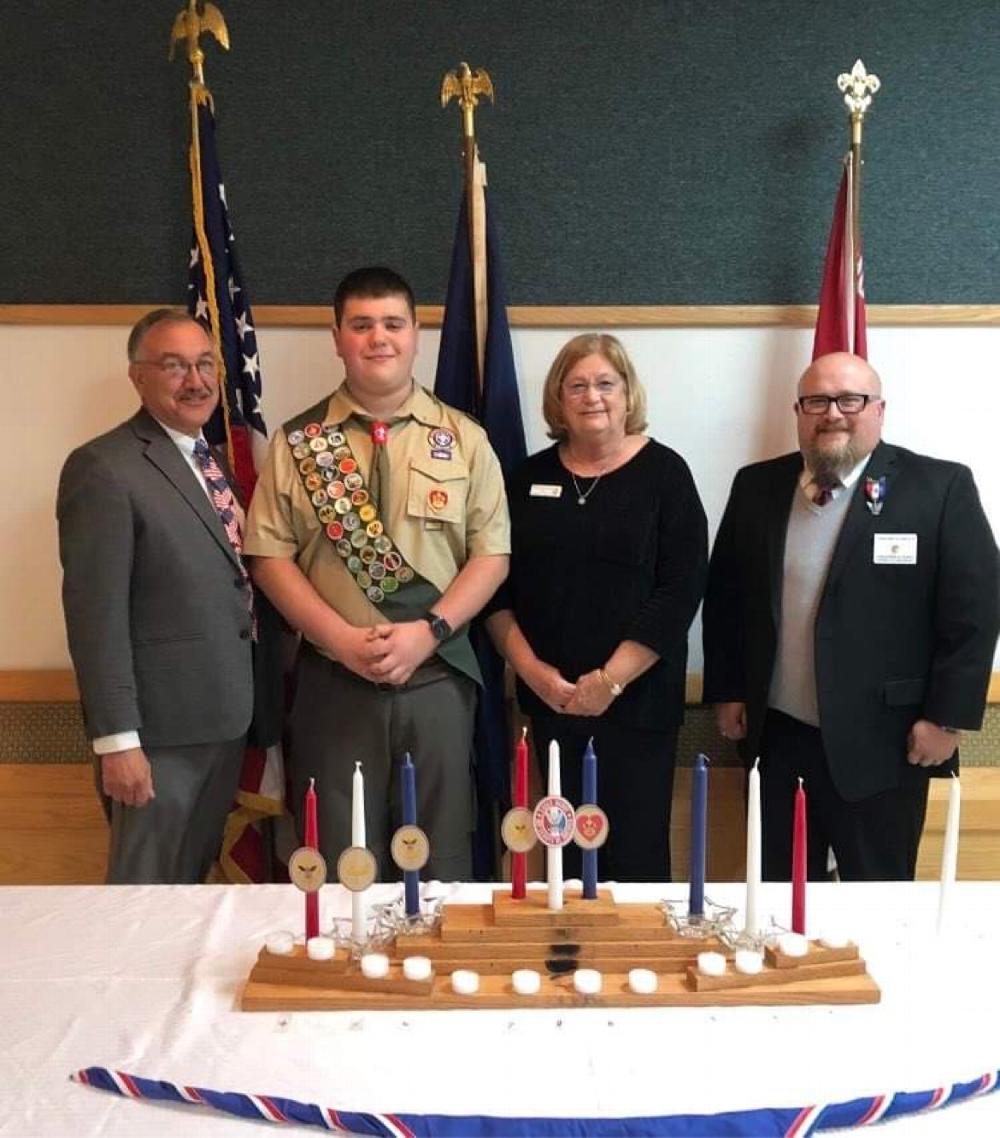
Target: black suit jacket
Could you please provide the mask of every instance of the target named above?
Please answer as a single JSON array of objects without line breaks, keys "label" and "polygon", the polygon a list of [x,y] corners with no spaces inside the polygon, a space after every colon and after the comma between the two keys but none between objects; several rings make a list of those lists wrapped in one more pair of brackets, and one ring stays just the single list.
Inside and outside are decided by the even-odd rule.
[{"label": "black suit jacket", "polygon": [[[981,724],[1000,616],[1000,572],[997,548],[969,469],[880,442],[861,477],[886,477],[884,505],[877,517],[867,506],[863,485],[857,486],[832,557],[815,624],[815,665],[820,727],[834,783],[844,799],[855,801],[899,785],[903,779],[926,777],[926,771],[906,762],[907,732],[918,717],[956,728],[977,729]],[[748,764],[758,752],[777,646],[786,529],[803,462],[796,453],[741,469],[736,476],[712,554],[704,612],[704,702],[745,701],[749,733],[740,751]],[[874,534],[917,534],[917,564],[874,564]]]},{"label": "black suit jacket", "polygon": [[254,740],[265,746],[278,738],[280,702],[275,655],[270,649],[277,621],[272,609],[262,603],[259,618],[260,638],[255,651],[240,569],[219,517],[174,442],[144,409],[133,418],[74,451],[63,466],[57,500],[64,607],[69,645],[78,679],[86,727],[92,738],[138,729],[143,746],[185,745],[235,739],[249,729],[256,709]]}]

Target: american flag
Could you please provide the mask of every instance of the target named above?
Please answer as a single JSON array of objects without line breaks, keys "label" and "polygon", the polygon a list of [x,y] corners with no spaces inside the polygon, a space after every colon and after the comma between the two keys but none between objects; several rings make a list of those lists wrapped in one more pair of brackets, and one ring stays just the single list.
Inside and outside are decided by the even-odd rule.
[{"label": "american flag", "polygon": [[236,254],[234,233],[230,224],[225,191],[217,156],[212,98],[206,88],[196,88],[193,98],[191,161],[194,230],[189,262],[188,311],[204,326],[214,340],[222,368],[220,405],[204,430],[208,443],[224,447],[244,501],[249,501],[256,479],[256,470],[266,448],[266,428],[261,412],[261,373],[253,317]]},{"label": "american flag", "polygon": [[[203,430],[209,443],[224,449],[243,502],[248,504],[256,481],[256,469],[266,450],[266,428],[261,412],[261,370],[252,313],[239,266],[217,152],[212,96],[203,83],[194,82],[191,88],[192,136],[190,152],[193,214],[193,237],[189,261],[188,312],[205,327],[214,342],[220,365],[221,403]],[[222,875],[232,882],[265,881],[269,859],[260,825],[264,818],[282,816],[284,777],[280,744],[266,748],[247,746],[236,803],[227,820],[220,859]]]}]

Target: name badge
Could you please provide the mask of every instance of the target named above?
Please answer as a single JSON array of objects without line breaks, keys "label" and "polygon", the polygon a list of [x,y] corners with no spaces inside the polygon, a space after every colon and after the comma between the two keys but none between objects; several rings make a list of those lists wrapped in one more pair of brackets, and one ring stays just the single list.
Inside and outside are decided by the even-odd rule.
[{"label": "name badge", "polygon": [[535,497],[554,498],[558,498],[561,496],[563,489],[562,485],[533,483],[530,487],[529,496]]},{"label": "name badge", "polygon": [[873,554],[873,564],[917,565],[917,534],[894,534],[876,533],[874,537]]}]

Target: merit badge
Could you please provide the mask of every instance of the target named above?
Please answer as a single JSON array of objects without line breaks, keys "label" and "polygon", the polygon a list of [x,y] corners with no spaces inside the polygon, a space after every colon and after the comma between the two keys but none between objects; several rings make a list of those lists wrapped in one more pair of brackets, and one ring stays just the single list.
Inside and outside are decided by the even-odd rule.
[{"label": "merit badge", "polygon": [[318,851],[309,847],[300,847],[289,856],[288,863],[289,878],[293,884],[305,893],[316,893],[326,881],[327,871],[325,859]]},{"label": "merit badge", "polygon": [[310,472],[302,472],[307,474],[304,481],[306,489],[311,493],[321,488],[323,484],[321,476],[314,471]]},{"label": "merit badge", "polygon": [[868,510],[875,516],[879,515],[883,507],[886,494],[886,476],[876,478],[870,477],[865,477],[864,490],[865,499]]},{"label": "merit badge", "polygon": [[609,824],[605,812],[598,806],[591,804],[578,806],[576,813],[574,840],[579,847],[586,850],[596,849],[603,845],[608,838],[609,830]]},{"label": "merit badge", "polygon": [[336,547],[338,554],[342,557],[349,557],[351,553],[352,547],[348,539],[342,537],[336,540]]},{"label": "merit badge", "polygon": [[336,512],[333,506],[327,503],[318,510],[318,516],[321,524],[328,525],[336,520]]},{"label": "merit badge", "polygon": [[322,429],[321,424],[313,422],[304,427],[304,435],[310,439],[314,438],[320,435]]},{"label": "merit badge", "polygon": [[423,868],[429,858],[430,849],[428,837],[418,825],[407,824],[399,827],[392,837],[390,849],[393,860],[401,871],[417,871]]},{"label": "merit badge", "polygon": [[389,433],[389,424],[384,422],[376,421],[371,424],[371,440],[374,445],[387,444]]},{"label": "merit badge", "polygon": [[433,488],[428,493],[428,504],[432,510],[437,511],[443,510],[448,505],[448,493],[444,489],[438,488]]},{"label": "merit badge", "polygon": [[337,866],[337,875],[340,883],[351,892],[359,892],[369,887],[374,881],[377,875],[377,861],[369,849],[359,846],[350,846],[343,850],[338,859]]},{"label": "merit badge", "polygon": [[304,441],[305,435],[302,430],[294,430],[288,434],[287,439],[289,444],[294,447],[298,445]]},{"label": "merit badge", "polygon": [[501,836],[506,846],[514,853],[527,853],[536,843],[536,837],[533,827],[531,810],[526,807],[514,807],[505,813],[501,826]]},{"label": "merit badge", "polygon": [[562,797],[553,795],[542,798],[535,807],[533,818],[533,827],[536,836],[545,846],[560,847],[569,843],[573,837],[575,821],[574,810],[569,801]]},{"label": "merit badge", "polygon": [[328,537],[335,542],[339,542],[344,537],[344,530],[342,525],[336,521],[330,521],[326,527],[326,532]]},{"label": "merit badge", "polygon": [[353,548],[357,549],[361,549],[366,546],[368,539],[364,530],[359,528],[350,529],[350,527],[344,527],[350,530],[350,541]]}]

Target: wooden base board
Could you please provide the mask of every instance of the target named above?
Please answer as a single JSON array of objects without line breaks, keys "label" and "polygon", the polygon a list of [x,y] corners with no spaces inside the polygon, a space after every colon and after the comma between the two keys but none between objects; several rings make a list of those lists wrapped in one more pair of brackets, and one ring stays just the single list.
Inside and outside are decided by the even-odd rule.
[{"label": "wooden base board", "polygon": [[[668,925],[657,904],[617,904],[608,896],[592,902],[576,901],[557,913],[548,913],[552,924],[525,923],[513,912],[516,906],[537,917],[537,906],[502,894],[490,905],[445,905],[441,927],[432,934],[398,936],[390,954],[393,959],[390,976],[383,981],[365,979],[354,961],[345,966],[341,949],[333,962],[310,962],[300,946],[292,957],[277,957],[263,948],[240,997],[242,1010],[439,1010],[493,1008],[625,1007],[876,1003],[881,996],[855,946],[829,950],[812,943],[807,957],[795,958],[769,951],[762,972],[752,977],[736,973],[731,964],[722,978],[703,977],[694,967],[699,951],[726,951],[716,938],[698,940],[682,937]],[[405,981],[400,975],[402,959],[410,955],[427,956],[433,963],[433,977],[423,985]],[[584,997],[574,989],[572,973],[582,964],[602,973],[602,992]],[[511,973],[527,966],[541,974],[541,991],[529,997],[514,992]],[[628,971],[639,966],[657,972],[657,992],[641,995],[630,990]],[[459,995],[452,989],[450,973],[461,968],[478,972],[481,986],[474,995]],[[596,905],[591,914],[576,915],[579,906]],[[585,923],[598,912],[604,924]]]}]

